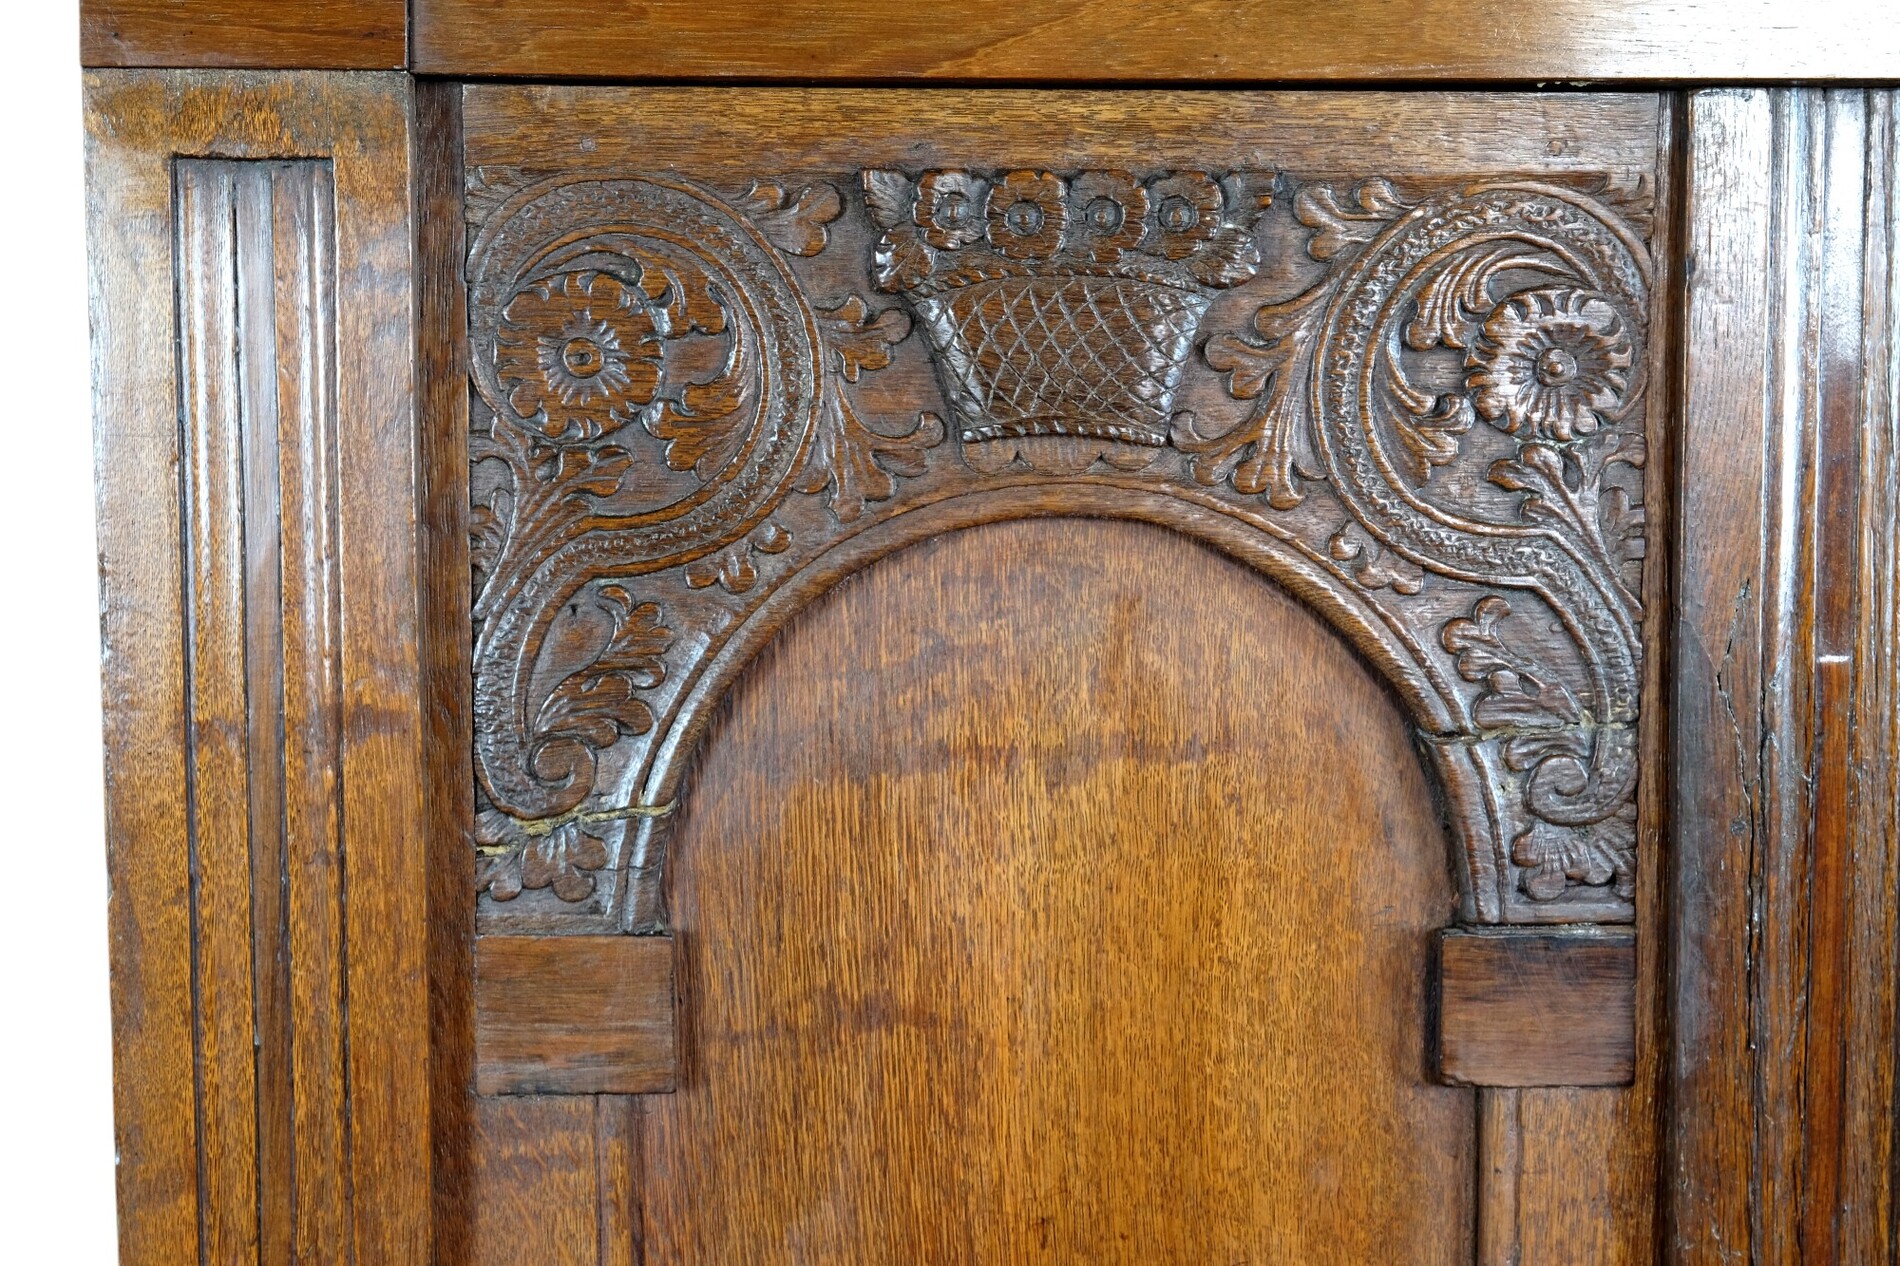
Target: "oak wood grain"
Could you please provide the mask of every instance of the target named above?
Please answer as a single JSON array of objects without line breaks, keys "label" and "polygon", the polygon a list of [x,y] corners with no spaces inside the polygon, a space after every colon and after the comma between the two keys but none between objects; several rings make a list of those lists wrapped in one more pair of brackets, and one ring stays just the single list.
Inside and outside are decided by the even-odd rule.
[{"label": "oak wood grain", "polygon": [[474,809],[469,692],[466,301],[460,278],[466,243],[462,229],[461,88],[442,81],[415,85],[416,123],[418,471],[421,493],[421,660],[427,699],[426,808],[429,815],[428,928],[434,1251],[442,1263],[466,1262],[472,1258],[474,1133],[473,913],[466,898],[473,881],[473,852],[468,834]]},{"label": "oak wood grain", "polygon": [[80,52],[82,64],[92,67],[250,68],[259,69],[402,69],[407,63],[407,6],[404,0],[82,0],[80,7]]},{"label": "oak wood grain", "polygon": [[597,1154],[597,1099],[587,1096],[507,1096],[477,1100],[469,1201],[474,1220],[467,1261],[470,1266],[604,1266],[599,1241],[599,1158]]},{"label": "oak wood grain", "polygon": [[1890,1259],[1896,1251],[1895,1131],[1900,1130],[1900,1075],[1895,1059],[1900,983],[1900,237],[1900,179],[1895,178],[1900,139],[1896,93],[1869,94],[1862,322],[1865,329],[1859,408],[1857,574],[1847,580],[1855,589],[1852,665],[1851,734],[1843,735],[1839,710],[1829,723],[1846,765],[1844,863],[1840,1047],[1843,1076],[1837,1260],[1844,1263]]},{"label": "oak wood grain", "polygon": [[[1603,738],[1577,734],[1578,750],[1593,752],[1593,802],[1605,826],[1571,848],[1569,826],[1530,833],[1510,820],[1525,795],[1501,760],[1471,755],[1497,739],[1465,732],[1472,717],[1494,705],[1444,697],[1443,683],[1485,680],[1475,658],[1461,654],[1457,664],[1423,662],[1479,628],[1449,613],[1458,591],[1437,587],[1397,618],[1408,627],[1395,638],[1382,635],[1393,615],[1365,612],[1355,578],[1328,560],[1356,557],[1353,541],[1338,539],[1339,517],[1314,511],[1304,525],[1271,512],[1303,506],[1306,486],[1288,469],[1263,506],[1256,498],[1273,457],[1244,458],[1247,435],[1210,370],[1250,306],[1264,302],[1283,312],[1311,275],[1286,275],[1334,254],[1312,231],[1336,197],[1357,208],[1360,220],[1384,223],[1411,203],[1366,172],[1385,172],[1410,190],[1445,181],[1433,198],[1456,199],[1485,173],[1524,171],[1525,191],[1497,194],[1536,202],[1551,195],[1548,179],[1586,192],[1573,224],[1603,224],[1617,256],[1651,233],[1659,103],[1653,98],[1449,96],[1410,102],[1399,96],[1144,93],[1102,94],[733,91],[508,88],[471,89],[469,100],[469,209],[475,229],[470,270],[477,297],[471,308],[472,365],[478,392],[473,495],[481,539],[476,614],[477,774],[483,785],[482,927],[501,932],[662,927],[661,887],[668,822],[647,822],[624,830],[606,823],[584,843],[579,827],[554,820],[580,805],[600,810],[636,799],[671,803],[704,717],[738,669],[800,603],[856,566],[921,535],[1015,514],[1096,514],[1149,518],[1195,533],[1253,560],[1332,618],[1394,683],[1440,767],[1485,760],[1499,784],[1479,797],[1476,767],[1447,768],[1442,778],[1467,898],[1466,918],[1553,921],[1631,919],[1633,816],[1612,809],[1609,786],[1626,799],[1637,781],[1629,757],[1640,692],[1634,652],[1638,603],[1623,586],[1636,583],[1642,515],[1621,512],[1614,527],[1617,561],[1610,560],[1595,529],[1574,544],[1602,570],[1627,570],[1627,581],[1552,582],[1552,592],[1614,594],[1618,614],[1547,620],[1528,614],[1538,599],[1467,600],[1463,609],[1491,621],[1512,610],[1526,623],[1511,637],[1525,653],[1567,665],[1581,660],[1562,638],[1563,628],[1617,629],[1616,646],[1598,647],[1583,659],[1615,666],[1603,682],[1569,674],[1548,698],[1580,698],[1585,691],[1610,700]],[[1166,450],[1168,418],[1193,415],[1226,438],[1218,450],[1182,437],[1176,447],[1204,454],[1185,472],[1177,455],[1121,452],[1113,459],[1137,476],[1088,471],[1093,453],[1057,460],[1044,450],[1024,460],[1033,474],[1004,473],[1012,454],[969,430],[972,425],[1016,425],[983,417],[977,394],[995,394],[980,370],[946,397],[948,341],[968,339],[982,346],[976,361],[1048,386],[1065,380],[1080,394],[1105,384],[1117,399],[1136,382],[1129,347],[1099,333],[1078,337],[1077,346],[989,337],[1019,287],[1014,282],[982,302],[958,297],[968,315],[931,315],[941,305],[871,266],[884,256],[877,228],[892,216],[907,225],[920,211],[904,200],[916,192],[903,164],[999,154],[1002,161],[1032,165],[1052,161],[1148,171],[1156,156],[1143,148],[1164,149],[1168,161],[1221,172],[1234,163],[1280,169],[1272,208],[1255,199],[1262,265],[1228,306],[1210,310],[1198,355],[1194,332],[1180,340],[1181,395],[1170,385],[1143,434]],[[846,362],[840,376],[827,350],[812,371],[826,379],[818,440],[798,477],[804,493],[825,493],[835,483],[839,498],[831,509],[796,496],[750,492],[743,497],[747,515],[774,515],[757,550],[693,518],[668,531],[665,555],[637,562],[617,551],[647,549],[617,535],[641,530],[624,509],[672,502],[695,481],[677,477],[698,462],[704,480],[719,460],[698,441],[669,440],[666,458],[637,430],[589,405],[551,405],[547,417],[535,416],[555,380],[523,351],[559,333],[555,310],[574,307],[598,281],[603,293],[619,283],[570,272],[559,296],[527,297],[526,288],[544,288],[545,277],[523,274],[556,223],[570,240],[599,240],[609,260],[628,235],[666,239],[671,218],[725,217],[715,204],[722,188],[774,224],[806,213],[798,239],[780,234],[793,258],[784,265],[823,313],[844,301],[864,330],[848,333],[830,316],[820,322]],[[596,677],[587,660],[612,627],[616,689],[632,694],[607,728],[577,728],[570,714]],[[1481,492],[1510,478],[1495,474],[1493,449],[1472,447],[1469,472],[1438,477],[1433,488],[1450,490],[1453,515],[1478,508]],[[1628,330],[1641,330],[1649,268],[1631,256],[1618,268]],[[772,281],[748,282],[752,310],[794,325],[797,302]],[[688,211],[693,195],[642,182],[637,173],[651,166],[688,175],[714,200]],[[830,429],[846,407],[884,418],[882,438],[851,439]],[[1298,403],[1272,414],[1289,418],[1259,450],[1284,456],[1303,441]],[[1635,509],[1641,498],[1632,466],[1621,488],[1583,493],[1582,502]],[[552,478],[540,476],[532,448],[552,434],[567,456]],[[898,172],[879,172],[878,210],[863,199],[862,165],[899,164]],[[1421,211],[1394,224],[1391,233],[1404,235],[1407,226],[1466,222]],[[1491,559],[1475,566],[1483,578],[1516,576],[1520,562]],[[855,396],[860,352],[846,349],[840,338],[859,340],[876,355]],[[519,824],[540,821],[563,835],[530,847]],[[729,433],[779,411],[774,406],[726,415]],[[1101,420],[1079,417],[1032,418],[1025,425],[1088,428]],[[568,446],[606,429],[616,433],[612,446],[596,450]],[[1355,171],[1335,186],[1307,180],[1308,169]],[[798,212],[768,212],[763,202],[801,192]],[[943,444],[938,421],[949,413],[959,429],[957,446]],[[628,198],[628,214],[647,226],[619,223],[608,209]],[[1070,269],[1075,260],[1061,253],[1030,271]],[[1280,551],[1282,524],[1311,535]],[[755,471],[741,487],[762,489],[781,477]],[[1356,476],[1335,472],[1331,485],[1349,498]],[[616,490],[597,516],[589,488]],[[700,122],[716,110],[729,129],[709,133]],[[669,598],[669,571],[678,572],[687,593]],[[1279,391],[1304,370],[1294,367],[1273,378]],[[736,305],[717,320],[753,322]],[[1105,357],[1101,376],[1085,372],[1088,357]],[[983,166],[982,189],[1005,178]],[[1259,539],[1231,529],[1240,523],[1262,528]],[[605,717],[603,690],[587,715]],[[1279,319],[1254,308],[1263,331]],[[1431,544],[1420,544],[1409,557],[1433,557]],[[1372,311],[1338,300],[1332,311]],[[1047,178],[1081,186],[1087,175]],[[627,467],[613,466],[623,451],[635,455]],[[896,307],[876,295],[902,291]],[[803,347],[803,335],[788,330],[783,337]],[[1541,229],[1528,225],[1517,231],[1535,239]],[[889,228],[895,242],[914,230]],[[597,470],[586,453],[605,454]],[[1490,536],[1470,547],[1488,552]],[[1323,279],[1311,294],[1327,297]],[[558,562],[536,551],[561,551]],[[1149,494],[1179,497],[1179,506]],[[1472,580],[1468,567],[1453,579]],[[1510,770],[1527,768],[1513,756]],[[531,680],[520,669],[537,665]]]},{"label": "oak wood grain", "polygon": [[1075,91],[1059,94],[1002,88],[965,92],[914,89],[617,87],[546,84],[472,84],[465,89],[466,163],[473,177],[489,165],[568,171],[610,168],[690,171],[702,179],[751,181],[796,171],[858,171],[867,167],[1047,167],[1057,155],[1063,167],[1120,167],[1141,170],[1208,165],[1360,178],[1372,173],[1460,176],[1522,172],[1608,176],[1629,185],[1654,178],[1660,97],[1653,93],[1571,93]]},{"label": "oak wood grain", "polygon": [[1298,0],[1269,0],[1241,5],[1204,0],[1150,6],[1131,0],[920,0],[899,9],[871,0],[766,5],[736,0],[418,0],[414,15],[414,68],[427,74],[597,77],[1104,82],[1435,81],[1502,82],[1654,80],[1879,79],[1900,76],[1900,22],[1889,5],[1807,4],[1799,0],[1554,0],[1531,6],[1499,0],[1314,5]]},{"label": "oak wood grain", "polygon": [[1007,1260],[1038,1252],[1096,1260],[1447,1260],[1469,1251],[1471,1092],[1429,1085],[1423,993],[1431,935],[1453,901],[1428,790],[1390,700],[1330,632],[1260,577],[1185,540],[1140,525],[1062,520],[991,526],[924,544],[852,579],[793,622],[750,671],[710,736],[678,841],[675,902],[684,998],[681,1090],[644,1104],[646,1261],[771,1260],[791,1241],[815,1259]]},{"label": "oak wood grain", "polygon": [[1635,1057],[1636,943],[1634,935],[1622,932],[1485,934],[1455,931],[1442,935],[1439,948],[1439,1051],[1441,1075],[1454,1084],[1508,1087],[1625,1085],[1633,1078]]},{"label": "oak wood grain", "polygon": [[1679,1260],[1875,1261],[1892,1253],[1893,970],[1892,607],[1894,337],[1890,93],[1735,90],[1698,93],[1690,100],[1687,223],[1691,259],[1686,311],[1674,763],[1677,828],[1670,1157],[1665,1174],[1671,1250]]},{"label": "oak wood grain", "polygon": [[[413,459],[409,87],[401,76],[241,75],[105,70],[88,76],[88,143],[106,688],[115,702],[106,740],[110,813],[122,1253],[126,1261],[236,1261],[300,1251],[314,1261],[413,1262],[429,1239],[428,1032],[422,949],[421,700],[417,670]],[[137,781],[155,762],[173,771],[171,780]]]},{"label": "oak wood grain", "polygon": [[560,937],[483,937],[475,943],[475,1078],[480,1094],[644,1094],[671,1090],[677,1077],[673,939],[665,936]]}]

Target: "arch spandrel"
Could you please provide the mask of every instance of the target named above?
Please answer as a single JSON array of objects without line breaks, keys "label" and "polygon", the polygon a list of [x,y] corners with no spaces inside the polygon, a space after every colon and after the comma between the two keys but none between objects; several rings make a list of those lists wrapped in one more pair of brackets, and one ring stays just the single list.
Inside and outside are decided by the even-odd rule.
[{"label": "arch spandrel", "polygon": [[483,926],[551,931],[660,929],[668,818],[710,707],[786,618],[843,576],[926,536],[1010,517],[1085,516],[1139,519],[1189,533],[1258,568],[1329,621],[1396,690],[1443,791],[1467,923],[1626,922],[1633,912],[1649,284],[1642,197],[1529,180],[1309,182],[1267,171],[970,171],[807,173],[730,190],[652,172],[589,174],[486,190],[470,260],[479,890]]}]

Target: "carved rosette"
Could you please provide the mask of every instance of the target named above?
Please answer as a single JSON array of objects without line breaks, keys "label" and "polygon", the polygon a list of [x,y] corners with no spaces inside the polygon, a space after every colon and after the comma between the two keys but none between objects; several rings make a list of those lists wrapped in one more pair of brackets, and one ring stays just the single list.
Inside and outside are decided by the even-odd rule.
[{"label": "carved rosette", "polygon": [[1395,686],[1433,760],[1462,862],[1464,919],[1488,923],[1628,920],[1634,889],[1649,261],[1625,210],[1567,187],[1518,181],[1406,192],[1380,179],[1346,187],[1249,174],[935,170],[767,183],[728,193],[649,175],[513,183],[487,211],[471,251],[476,720],[483,917],[488,927],[659,929],[669,816],[711,705],[791,609],[843,571],[937,532],[1021,512],[1139,517],[1195,533],[1268,572],[1330,620]]}]

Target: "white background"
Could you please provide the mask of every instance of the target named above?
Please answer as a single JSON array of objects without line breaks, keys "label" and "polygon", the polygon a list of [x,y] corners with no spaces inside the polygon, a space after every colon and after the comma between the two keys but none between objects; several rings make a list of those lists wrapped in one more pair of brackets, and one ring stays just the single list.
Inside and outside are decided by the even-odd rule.
[{"label": "white background", "polygon": [[93,1266],[116,1261],[104,850],[101,785],[97,599],[82,174],[82,129],[77,0],[9,0],[0,55],[0,250],[9,280],[0,290],[0,603],[0,868],[7,894],[0,912],[0,1219],[7,1260],[25,1266]]}]

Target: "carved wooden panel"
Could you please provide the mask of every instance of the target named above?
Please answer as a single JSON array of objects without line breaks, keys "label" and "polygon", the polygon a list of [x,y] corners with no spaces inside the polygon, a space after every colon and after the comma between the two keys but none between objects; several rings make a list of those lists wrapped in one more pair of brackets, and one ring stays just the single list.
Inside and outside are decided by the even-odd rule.
[{"label": "carved wooden panel", "polygon": [[1248,147],[1206,148],[1199,162],[1077,164],[1051,145],[1044,161],[802,167],[786,161],[733,178],[604,163],[552,173],[496,163],[470,166],[470,292],[478,886],[487,929],[661,929],[668,822],[708,708],[792,609],[857,565],[931,534],[1012,515],[1093,515],[1148,519],[1198,536],[1265,571],[1320,612],[1382,672],[1408,708],[1454,827],[1464,920],[1480,923],[1624,922],[1632,918],[1642,609],[1652,187],[1626,172],[1502,169],[1283,171]]}]

